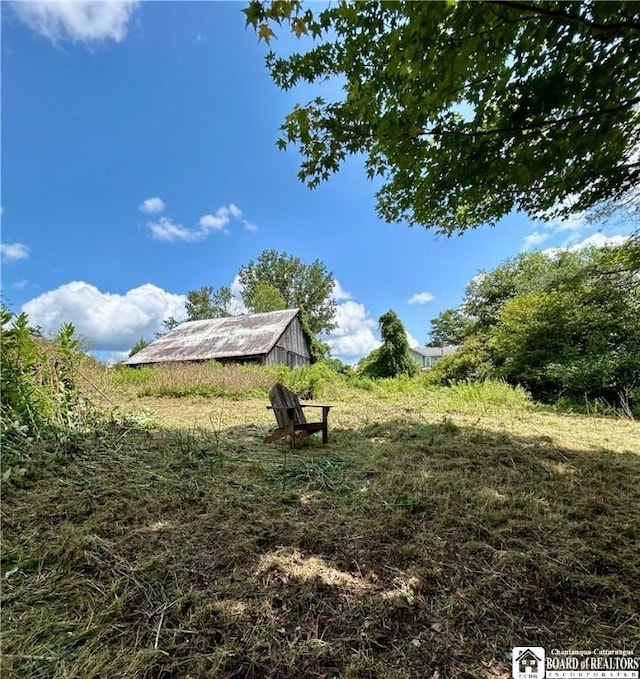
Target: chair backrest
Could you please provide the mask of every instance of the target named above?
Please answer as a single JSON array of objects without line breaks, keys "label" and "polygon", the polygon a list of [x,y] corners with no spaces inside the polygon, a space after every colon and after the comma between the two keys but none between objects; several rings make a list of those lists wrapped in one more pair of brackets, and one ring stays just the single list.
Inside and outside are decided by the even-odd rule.
[{"label": "chair backrest", "polygon": [[289,422],[287,410],[294,409],[294,420],[296,424],[306,424],[306,419],[299,401],[297,395],[286,388],[282,384],[278,383],[271,388],[269,395],[271,404],[274,410],[275,416],[280,427],[286,427]]}]

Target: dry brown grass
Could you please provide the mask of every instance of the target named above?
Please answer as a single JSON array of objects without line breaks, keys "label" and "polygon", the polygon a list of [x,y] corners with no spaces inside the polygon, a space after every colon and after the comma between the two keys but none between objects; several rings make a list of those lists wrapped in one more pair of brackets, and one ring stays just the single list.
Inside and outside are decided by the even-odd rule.
[{"label": "dry brown grass", "polygon": [[123,410],[144,412],[159,426],[148,428],[129,421],[72,441],[56,454],[33,451],[33,465],[23,484],[5,488],[3,502],[3,677],[55,678],[362,677],[469,679],[510,676],[506,655],[513,646],[526,644],[572,648],[637,648],[640,643],[639,621],[640,423],[627,420],[558,415],[528,406],[481,401],[444,390],[415,395],[380,395],[334,386],[325,399],[332,405],[329,446],[312,441],[284,461],[284,447],[262,444],[262,437],[275,425],[263,399],[138,397],[128,385],[112,390]]}]

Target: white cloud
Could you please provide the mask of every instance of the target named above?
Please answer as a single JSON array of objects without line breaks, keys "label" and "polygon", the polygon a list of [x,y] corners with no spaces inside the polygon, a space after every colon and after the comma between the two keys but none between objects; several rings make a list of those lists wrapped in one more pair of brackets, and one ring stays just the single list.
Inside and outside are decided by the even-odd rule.
[{"label": "white cloud", "polygon": [[226,209],[233,218],[237,219],[241,219],[243,214],[241,210],[236,206],[232,203],[227,207],[229,208],[220,208],[219,211],[221,210],[225,210]]},{"label": "white cloud", "polygon": [[429,292],[420,292],[414,294],[408,301],[409,304],[424,304],[434,300],[435,296]]},{"label": "white cloud", "polygon": [[106,356],[102,360],[109,365],[114,365],[122,362],[128,358],[129,351],[115,351],[113,352],[108,352]]},{"label": "white cloud", "polygon": [[228,213],[221,208],[214,214],[209,214],[202,216],[199,220],[199,225],[203,234],[205,234],[210,231],[226,231],[225,227],[229,224],[230,220]]},{"label": "white cloud", "polygon": [[622,245],[629,240],[630,236],[617,234],[612,236],[606,236],[601,233],[595,233],[579,242],[572,244],[573,239],[567,240],[562,247],[553,247],[543,250],[542,253],[548,256],[553,256],[563,251],[569,251],[574,252],[589,247],[601,248],[604,247],[613,247]]},{"label": "white cloud", "polygon": [[72,321],[78,334],[89,341],[91,350],[113,351],[128,351],[140,337],[153,338],[154,333],[162,329],[162,321],[172,315],[179,321],[185,318],[185,296],[171,293],[151,284],[146,284],[128,291],[124,295],[103,292],[91,284],[80,281],[74,281],[42,294],[23,305],[22,309],[29,317],[31,323],[42,328],[46,334],[55,334],[63,323]]},{"label": "white cloud", "polygon": [[[577,212],[565,217],[555,217],[547,221],[545,227],[556,231],[577,231],[588,225],[586,213],[582,212]],[[572,208],[578,201],[580,196],[577,194],[569,194],[552,209],[548,213],[552,213],[559,209]]]},{"label": "white cloud", "polygon": [[335,318],[337,326],[324,340],[330,345],[332,355],[349,359],[355,359],[366,355],[381,344],[372,333],[377,324],[369,317],[364,305],[350,300],[338,305]]},{"label": "white cloud", "polygon": [[26,287],[28,283],[28,280],[24,279],[13,283],[12,287],[18,289],[22,289]]},{"label": "white cloud", "polygon": [[153,197],[145,200],[139,205],[138,210],[146,214],[156,214],[162,212],[165,208],[165,204],[163,200],[159,197]]},{"label": "white cloud", "polygon": [[535,231],[524,238],[523,246],[523,250],[528,250],[535,247],[539,245],[545,241],[550,237],[550,233],[544,233],[539,231]]},{"label": "white cloud", "polygon": [[215,213],[202,216],[199,221],[199,225],[205,234],[211,231],[221,231],[228,233],[227,227],[233,220],[241,222],[247,231],[254,232],[258,230],[258,226],[244,218],[242,210],[232,203],[227,206],[223,206],[217,209]]},{"label": "white cloud", "polygon": [[181,225],[174,222],[169,217],[162,217],[156,222],[149,222],[147,225],[154,239],[170,242],[181,240],[191,242],[202,239],[203,235],[199,232],[191,230]]},{"label": "white cloud", "polygon": [[407,339],[409,346],[413,348],[418,347],[420,346],[420,342],[413,337],[409,332],[406,332]]},{"label": "white cloud", "polygon": [[588,225],[585,213],[578,213],[564,218],[557,218],[548,223],[548,227],[560,232],[565,231],[579,231]]},{"label": "white cloud", "polygon": [[63,40],[74,42],[98,42],[106,40],[122,41],[126,35],[129,22],[138,4],[138,0],[113,0],[98,2],[79,0],[58,0],[54,2],[31,0],[27,2],[12,2],[12,10],[32,30],[54,43]]},{"label": "white cloud", "polygon": [[336,301],[348,300],[352,298],[351,294],[343,289],[340,283],[337,279],[334,279],[334,285],[332,290],[331,297]]},{"label": "white cloud", "polygon": [[242,294],[242,286],[241,286],[239,277],[237,273],[230,287],[233,298],[232,307],[230,312],[235,315],[250,313],[243,301]]},{"label": "white cloud", "polygon": [[[244,219],[242,210],[232,203],[227,206],[220,206],[215,212],[203,215],[199,218],[197,226],[190,228],[177,223],[166,217],[162,217],[156,222],[147,222],[147,227],[150,231],[153,238],[170,242],[177,241],[195,242],[203,240],[212,232],[219,232],[228,233],[228,227],[234,220],[243,224],[248,231],[256,231],[258,227],[254,224]],[[164,208],[164,203],[159,199],[148,199],[143,205],[148,202],[157,200],[161,202]]]},{"label": "white cloud", "polygon": [[6,262],[13,262],[21,259],[25,259],[29,257],[29,248],[25,245],[21,243],[2,243],[0,246],[1,259]]},{"label": "white cloud", "polygon": [[598,248],[605,247],[613,247],[623,245],[629,238],[629,236],[621,235],[606,236],[601,233],[596,233],[575,244],[568,248],[571,251],[575,251],[589,247],[594,247]]}]

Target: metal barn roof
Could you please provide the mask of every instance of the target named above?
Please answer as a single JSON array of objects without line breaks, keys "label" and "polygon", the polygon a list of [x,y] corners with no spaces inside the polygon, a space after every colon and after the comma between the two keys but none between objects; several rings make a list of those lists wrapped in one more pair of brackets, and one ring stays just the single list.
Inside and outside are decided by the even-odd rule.
[{"label": "metal barn roof", "polygon": [[273,347],[291,322],[298,315],[298,308],[278,311],[187,322],[168,332],[128,359],[123,363],[130,365],[179,361],[193,361],[253,356],[267,354]]}]

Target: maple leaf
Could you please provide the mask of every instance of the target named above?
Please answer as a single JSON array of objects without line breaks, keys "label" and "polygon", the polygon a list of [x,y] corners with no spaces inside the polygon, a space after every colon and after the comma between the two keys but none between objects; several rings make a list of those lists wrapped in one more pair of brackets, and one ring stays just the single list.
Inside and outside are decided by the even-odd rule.
[{"label": "maple leaf", "polygon": [[294,19],[292,22],[292,29],[298,39],[303,34],[307,34],[307,27],[305,21],[302,19]]},{"label": "maple leaf", "polygon": [[258,36],[260,40],[265,40],[265,42],[269,43],[270,39],[276,35],[269,26],[265,23],[260,25],[258,32]]},{"label": "maple leaf", "polygon": [[256,26],[257,22],[262,18],[264,14],[263,9],[261,3],[255,0],[249,4],[249,6],[242,10],[246,17],[246,26],[251,25]]}]

